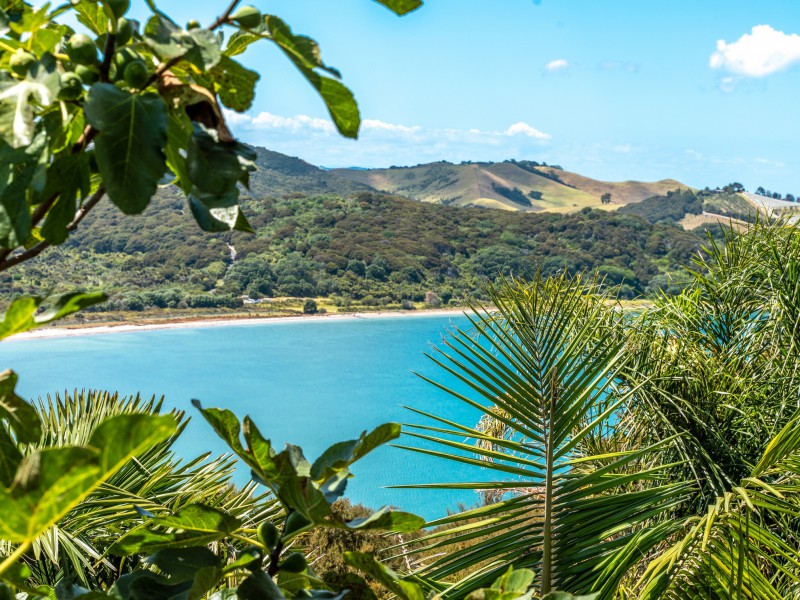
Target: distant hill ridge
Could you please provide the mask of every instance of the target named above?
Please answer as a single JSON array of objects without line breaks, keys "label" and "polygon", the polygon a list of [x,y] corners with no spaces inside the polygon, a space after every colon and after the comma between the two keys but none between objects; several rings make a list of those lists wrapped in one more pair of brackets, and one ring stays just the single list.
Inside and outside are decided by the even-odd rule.
[{"label": "distant hill ridge", "polygon": [[[587,207],[612,210],[687,186],[671,178],[655,182],[604,182],[535,161],[471,162],[456,164],[443,161],[407,167],[393,167],[385,169],[354,167],[334,169],[312,165],[304,160],[261,148],[256,148],[259,169],[251,178],[251,193],[256,197],[292,194],[310,195],[331,193],[346,196],[363,192],[380,192],[425,202],[458,206],[472,206],[531,212],[572,212]],[[603,203],[603,194],[610,194],[610,201]]]},{"label": "distant hill ridge", "polygon": [[[654,221],[669,220],[689,230],[732,219],[745,221],[751,213],[789,214],[794,221],[799,219],[800,204],[770,199],[743,191],[697,190],[674,179],[646,182],[635,181],[605,182],[565,170],[559,166],[525,160],[509,160],[502,162],[465,162],[458,164],[442,161],[412,166],[380,169],[359,167],[337,168],[318,167],[299,158],[256,147],[258,170],[251,176],[250,195],[254,198],[330,194],[347,197],[362,193],[381,193],[433,204],[480,207],[526,212],[570,213],[586,208],[618,210]],[[697,202],[691,206],[691,199],[696,197]]]},{"label": "distant hill ridge", "polygon": [[[331,169],[330,173],[386,193],[405,196],[419,201],[460,206],[476,206],[518,211],[573,212],[586,207],[614,210],[623,205],[639,202],[650,197],[664,194],[668,191],[689,187],[676,180],[668,179],[655,182],[626,181],[622,182],[605,182],[536,162],[510,160],[503,162],[469,162],[455,165],[444,161],[408,167],[394,167],[386,169]],[[604,194],[610,194],[610,201],[603,202]]]}]

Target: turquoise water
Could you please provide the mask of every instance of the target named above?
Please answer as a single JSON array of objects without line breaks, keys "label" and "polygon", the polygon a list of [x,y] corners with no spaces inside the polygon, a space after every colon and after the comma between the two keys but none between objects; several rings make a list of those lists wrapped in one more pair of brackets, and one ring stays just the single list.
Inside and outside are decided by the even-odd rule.
[{"label": "turquoise water", "polygon": [[[199,398],[205,405],[229,408],[241,418],[248,413],[277,447],[289,442],[300,445],[311,460],[332,443],[358,436],[362,431],[388,421],[421,423],[422,419],[401,406],[406,404],[471,426],[480,416],[476,411],[415,376],[412,370],[452,384],[451,378],[422,354],[454,324],[466,326],[465,317],[420,316],[379,319],[306,319],[292,322],[114,333],[72,337],[10,341],[0,343],[0,369],[13,368],[20,376],[18,392],[26,398],[73,389],[109,389],[125,394],[165,395],[167,406],[186,410],[193,418],[176,449],[185,458],[207,451],[225,453],[226,447],[190,405],[191,398]],[[477,503],[476,493],[469,491],[399,490],[382,487],[395,484],[482,480],[481,470],[387,446],[375,452],[356,464],[346,497],[373,507],[392,505],[431,518],[444,515],[446,510]]]}]

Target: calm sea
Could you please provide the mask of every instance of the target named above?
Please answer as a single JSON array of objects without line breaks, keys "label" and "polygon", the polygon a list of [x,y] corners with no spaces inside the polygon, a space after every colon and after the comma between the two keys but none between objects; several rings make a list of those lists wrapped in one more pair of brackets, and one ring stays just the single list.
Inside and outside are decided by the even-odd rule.
[{"label": "calm sea", "polygon": [[[424,420],[401,406],[412,406],[471,426],[478,421],[479,413],[412,374],[413,370],[452,385],[452,379],[424,355],[453,325],[468,326],[465,317],[417,316],[411,317],[356,319],[309,319],[287,322],[103,334],[0,343],[0,369],[12,368],[20,374],[19,393],[28,398],[77,389],[117,390],[122,394],[165,395],[167,406],[180,408],[193,415],[190,399],[199,398],[206,407],[226,407],[241,417],[249,413],[264,434],[280,447],[287,442],[301,445],[311,461],[330,444],[358,436],[364,430],[388,421],[420,423]],[[346,496],[374,508],[389,504],[433,519],[462,504],[470,506],[477,502],[477,495],[470,491],[409,490],[387,489],[383,486],[396,484],[483,480],[481,470],[387,446],[358,462]],[[227,449],[196,413],[177,447],[180,456],[191,457],[206,451],[222,454]]]}]

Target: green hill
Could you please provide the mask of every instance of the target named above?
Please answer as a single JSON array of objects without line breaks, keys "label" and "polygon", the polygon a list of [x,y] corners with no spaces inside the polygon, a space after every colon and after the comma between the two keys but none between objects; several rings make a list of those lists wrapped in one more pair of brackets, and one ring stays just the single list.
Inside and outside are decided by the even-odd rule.
[{"label": "green hill", "polygon": [[747,222],[757,213],[756,208],[749,202],[744,194],[714,190],[697,191],[684,188],[669,191],[662,195],[653,196],[638,203],[619,208],[619,213],[639,216],[652,223],[668,222],[681,226],[685,229],[692,229],[718,222],[728,222],[732,219],[739,222]]},{"label": "green hill", "polygon": [[259,170],[254,173],[250,183],[250,192],[257,197],[271,195],[300,194],[304,195],[325,194],[352,195],[356,193],[374,191],[371,187],[349,179],[338,176],[330,171],[320,168],[300,159],[262,148],[255,148],[258,157],[256,162]]},{"label": "green hill", "polygon": [[184,215],[183,200],[163,191],[143,215],[133,218],[122,217],[111,204],[99,205],[68,243],[0,276],[4,299],[35,290],[45,281],[54,285],[55,291],[84,287],[104,290],[113,296],[106,309],[141,310],[149,306],[175,308],[234,307],[242,303],[241,297],[327,297],[342,305],[398,305],[404,301],[420,302],[432,291],[443,301],[461,302],[479,292],[481,282],[501,274],[521,276],[540,270],[549,275],[566,267],[572,271],[599,270],[608,284],[621,285],[624,298],[661,288],[674,289],[691,255],[700,248],[702,237],[670,225],[652,224],[639,217],[586,209],[573,214],[525,213],[437,205],[371,193],[348,198],[333,196],[243,198],[243,206],[257,235],[233,233],[211,235],[202,231]]},{"label": "green hill", "polygon": [[[142,215],[127,218],[108,202],[100,203],[66,244],[0,276],[0,299],[6,301],[22,293],[37,292],[45,281],[57,291],[79,288],[102,289],[112,295],[105,309],[138,311],[148,307],[177,308],[238,307],[246,297],[323,297],[345,306],[383,306],[422,301],[430,291],[445,301],[462,302],[480,291],[481,283],[500,274],[521,276],[540,270],[548,275],[564,268],[574,271],[598,270],[609,284],[621,286],[622,296],[629,298],[658,289],[677,290],[691,255],[701,247],[701,236],[675,227],[687,210],[664,218],[654,214],[663,201],[656,198],[623,207],[624,214],[592,209],[607,208],[596,194],[612,193],[612,202],[638,202],[640,195],[668,184],[608,184],[528,161],[462,164],[436,163],[408,168],[373,170],[325,170],[279,153],[258,149],[258,169],[251,177],[250,191],[243,195],[242,206],[257,234],[202,232],[188,216],[185,200],[175,189],[163,188]],[[380,188],[398,195],[382,194]]]},{"label": "green hill", "polygon": [[[387,169],[336,169],[332,171],[335,175],[384,192],[405,196],[419,201],[460,206],[476,206],[518,211],[572,212],[588,207],[612,210],[622,205],[637,202],[679,187],[687,187],[674,180],[667,180],[651,183],[630,181],[622,182],[602,182],[560,169],[530,161],[506,161],[499,163],[468,163],[456,164],[440,162],[408,167],[394,167]],[[611,203],[604,204],[600,198],[606,193],[611,194]]]}]

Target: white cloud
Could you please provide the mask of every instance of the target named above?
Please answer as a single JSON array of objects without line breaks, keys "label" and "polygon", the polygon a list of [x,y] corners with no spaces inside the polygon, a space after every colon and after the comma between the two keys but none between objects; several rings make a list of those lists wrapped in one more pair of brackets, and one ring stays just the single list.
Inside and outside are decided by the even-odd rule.
[{"label": "white cloud", "polygon": [[754,159],[754,162],[760,165],[771,167],[778,169],[783,169],[787,165],[783,162],[777,161],[761,157],[759,157]]},{"label": "white cloud", "polygon": [[706,159],[705,158],[705,156],[701,153],[695,150],[691,149],[687,149],[686,148],[685,153],[693,159],[698,161]]},{"label": "white cloud", "polygon": [[412,164],[436,160],[503,160],[507,158],[540,158],[543,147],[553,136],[521,121],[513,124],[503,130],[428,128],[417,125],[396,124],[375,119],[363,119],[358,142],[342,138],[328,119],[299,115],[288,117],[265,112],[254,115],[242,115],[225,110],[225,117],[238,136],[247,142],[281,152],[301,157],[313,163],[328,166],[387,166],[393,164]]},{"label": "white cloud", "polygon": [[369,119],[363,119],[361,126],[361,131],[368,130],[388,132],[408,134],[414,134],[421,131],[421,127],[417,126],[409,126],[387,123],[379,120]]},{"label": "white cloud", "polygon": [[242,124],[249,124],[253,118],[248,115],[232,111],[223,108],[223,112],[226,122],[230,125],[236,126]]},{"label": "white cloud", "polygon": [[753,26],[751,33],[745,34],[736,41],[729,43],[718,39],[717,49],[710,58],[709,67],[716,69],[722,69],[736,75],[747,77],[763,77],[787,68],[800,61],[800,35],[780,32],[767,25]]},{"label": "white cloud", "polygon": [[517,122],[508,128],[505,133],[510,136],[519,135],[523,135],[537,139],[546,140],[551,139],[551,135],[540,131],[524,122]]},{"label": "white cloud", "polygon": [[724,92],[731,92],[735,89],[736,83],[736,78],[729,76],[725,76],[720,82],[720,89]]},{"label": "white cloud", "polygon": [[[294,117],[285,117],[274,115],[268,112],[262,112],[254,117],[250,117],[250,124],[258,128],[277,129],[287,129],[293,131],[298,131],[302,129],[310,129],[330,133],[335,131],[334,125],[328,120],[319,118],[314,118],[304,115],[298,115]],[[239,120],[239,124],[248,122],[246,120]],[[238,115],[241,117],[246,115]]]},{"label": "white cloud", "polygon": [[549,62],[544,66],[545,70],[552,73],[564,70],[570,67],[570,63],[564,59],[556,59]]}]

